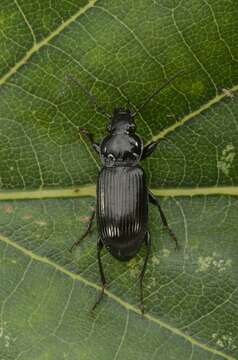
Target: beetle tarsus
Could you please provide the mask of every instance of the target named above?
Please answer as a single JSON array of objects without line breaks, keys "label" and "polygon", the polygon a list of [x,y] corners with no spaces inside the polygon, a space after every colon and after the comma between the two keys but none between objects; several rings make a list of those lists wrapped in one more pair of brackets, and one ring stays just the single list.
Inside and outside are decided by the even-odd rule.
[{"label": "beetle tarsus", "polygon": [[105,288],[106,288],[106,284],[105,284],[101,286],[103,287],[102,288],[99,296],[91,310],[92,311],[94,311],[97,306],[101,301],[103,297]]},{"label": "beetle tarsus", "polygon": [[140,286],[140,307],[142,315],[144,314],[145,310],[144,304],[143,287],[143,281],[147,265],[150,253],[151,247],[151,241],[149,232],[146,233],[145,242],[147,251],[143,267],[139,276]]},{"label": "beetle tarsus", "polygon": [[100,294],[93,307],[92,306],[92,311],[95,310],[96,306],[100,303],[103,297],[106,286],[106,281],[103,269],[101,258],[101,251],[103,247],[103,244],[100,238],[99,238],[97,242],[97,257],[98,261],[99,269],[101,280],[102,286]]},{"label": "beetle tarsus", "polygon": [[144,304],[140,304],[141,315],[143,316],[145,312],[145,308]]},{"label": "beetle tarsus", "polygon": [[79,132],[87,138],[90,142],[94,150],[99,154],[100,154],[100,148],[99,144],[94,141],[94,136],[89,132],[85,129],[80,127]]},{"label": "beetle tarsus", "polygon": [[178,251],[179,249],[179,244],[176,236],[169,226],[166,226],[167,229],[171,237],[175,242],[175,250]]}]

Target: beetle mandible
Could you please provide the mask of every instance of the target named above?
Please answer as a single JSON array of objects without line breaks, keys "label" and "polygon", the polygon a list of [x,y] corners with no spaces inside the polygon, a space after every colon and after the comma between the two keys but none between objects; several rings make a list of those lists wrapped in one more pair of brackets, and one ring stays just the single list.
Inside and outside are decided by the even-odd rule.
[{"label": "beetle mandible", "polygon": [[[146,254],[143,266],[139,276],[140,288],[140,300],[141,312],[144,313],[143,290],[143,281],[151,248],[151,241],[148,226],[148,203],[151,203],[157,207],[163,224],[167,229],[170,235],[175,242],[177,250],[178,246],[177,238],[169,226],[158,199],[153,194],[147,187],[146,179],[144,171],[139,162],[150,156],[156,148],[158,142],[153,141],[144,147],[142,139],[136,133],[136,126],[133,118],[144,108],[146,104],[174,79],[179,75],[177,73],[146,99],[136,112],[132,112],[129,108],[116,108],[113,112],[112,116],[101,108],[97,106],[96,98],[89,92],[85,89],[77,79],[70,77],[85,93],[95,105],[96,109],[111,120],[107,128],[109,133],[99,144],[94,141],[94,136],[85,129],[80,129],[81,133],[84,134],[91,143],[93,148],[101,158],[102,163],[102,167],[98,176],[96,196],[97,201],[96,208],[97,227],[99,235],[97,243],[97,256],[102,286],[101,292],[93,307],[93,310],[99,304],[103,296],[106,285],[106,280],[101,259],[101,252],[104,246],[111,254],[114,257],[120,261],[128,261],[137,255],[143,243],[146,245]],[[95,209],[90,219],[87,229],[81,238],[72,245],[71,250],[84,238],[89,234],[95,215]]]}]

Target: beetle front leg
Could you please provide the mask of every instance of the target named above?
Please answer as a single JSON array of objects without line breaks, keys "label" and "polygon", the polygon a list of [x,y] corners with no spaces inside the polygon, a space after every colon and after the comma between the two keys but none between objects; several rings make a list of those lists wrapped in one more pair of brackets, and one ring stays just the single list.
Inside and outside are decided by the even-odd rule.
[{"label": "beetle front leg", "polygon": [[141,160],[145,159],[146,158],[152,154],[155,150],[158,144],[158,142],[152,142],[150,143],[146,146],[145,147],[143,150],[142,157],[141,155]]},{"label": "beetle front leg", "polygon": [[98,144],[94,142],[94,138],[93,134],[92,134],[85,129],[83,128],[81,128],[80,131],[81,134],[85,135],[90,142],[95,151],[99,154],[100,154],[100,148],[99,144]]},{"label": "beetle front leg", "polygon": [[99,269],[101,279],[102,287],[101,292],[99,296],[92,309],[92,312],[101,301],[103,297],[105,288],[106,286],[106,281],[103,269],[101,258],[101,251],[103,247],[103,243],[101,239],[99,238],[98,237],[97,246],[97,254]]},{"label": "beetle front leg", "polygon": [[75,242],[74,242],[69,251],[72,252],[72,251],[74,247],[79,245],[80,243],[91,231],[92,226],[95,215],[95,209],[93,209],[92,214],[89,220],[86,230],[80,238]]},{"label": "beetle front leg", "polygon": [[147,265],[149,256],[150,255],[151,247],[151,241],[149,232],[146,233],[145,242],[147,250],[147,251],[143,267],[139,277],[140,283],[140,305],[142,314],[144,314],[144,305],[143,288],[143,281]]},{"label": "beetle front leg", "polygon": [[171,237],[175,242],[175,248],[177,251],[179,247],[177,238],[173,231],[172,230],[169,226],[167,220],[163,211],[160,205],[159,200],[155,197],[153,193],[149,191],[149,201],[158,208],[163,224],[167,229]]}]

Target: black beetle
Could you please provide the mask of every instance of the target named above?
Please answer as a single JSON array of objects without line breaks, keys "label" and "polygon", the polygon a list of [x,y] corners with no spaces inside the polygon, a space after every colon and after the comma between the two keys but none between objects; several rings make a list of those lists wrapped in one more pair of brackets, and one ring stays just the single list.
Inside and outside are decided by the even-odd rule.
[{"label": "black beetle", "polygon": [[[135,257],[144,242],[147,250],[142,270],[139,277],[140,283],[140,302],[142,314],[144,312],[143,295],[143,280],[151,248],[151,244],[150,235],[148,229],[148,202],[153,203],[158,209],[163,223],[178,248],[177,239],[168,224],[165,216],[162,210],[158,199],[148,190],[144,170],[140,167],[139,162],[151,155],[156,148],[157,142],[152,142],[145,146],[139,136],[135,134],[136,128],[134,120],[135,115],[144,108],[145,105],[178,75],[177,74],[158,89],[141,105],[137,111],[133,113],[130,109],[119,108],[115,109],[112,116],[97,106],[96,99],[88,91],[84,89],[79,81],[73,78],[70,79],[77,83],[96,106],[98,111],[110,118],[111,122],[108,126],[109,135],[104,138],[100,144],[96,143],[92,134],[83,128],[79,130],[85,135],[91,143],[94,149],[99,155],[103,165],[98,177],[97,186],[97,199],[96,214],[98,231],[99,235],[97,243],[97,255],[102,285],[102,290],[93,308],[94,309],[101,300],[103,296],[106,285],[106,281],[101,260],[101,251],[104,246],[117,259],[121,261],[128,261]],[[94,209],[86,231],[80,239],[74,243],[71,250],[90,232],[95,213]]]}]

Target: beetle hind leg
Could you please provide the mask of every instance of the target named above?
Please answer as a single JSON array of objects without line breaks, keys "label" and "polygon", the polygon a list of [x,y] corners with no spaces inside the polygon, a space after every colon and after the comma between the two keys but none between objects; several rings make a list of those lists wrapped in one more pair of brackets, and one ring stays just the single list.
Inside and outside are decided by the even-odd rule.
[{"label": "beetle hind leg", "polygon": [[71,253],[74,247],[79,245],[80,243],[91,231],[92,226],[95,215],[95,208],[92,212],[91,216],[87,225],[87,229],[86,230],[83,234],[79,239],[80,240],[75,241],[69,250]]},{"label": "beetle hind leg", "polygon": [[140,286],[140,306],[142,314],[144,314],[145,309],[144,306],[143,285],[143,281],[145,273],[147,267],[148,259],[150,254],[151,248],[151,241],[149,232],[147,232],[145,238],[146,249],[147,251],[145,259],[143,266],[143,267],[139,276]]},{"label": "beetle hind leg", "polygon": [[106,286],[106,281],[103,269],[101,258],[101,251],[103,247],[103,243],[101,239],[99,238],[98,237],[97,246],[97,254],[99,269],[101,280],[102,285],[101,292],[93,307],[92,308],[92,312],[101,301],[103,297],[105,288]]},{"label": "beetle hind leg", "polygon": [[175,243],[175,249],[178,250],[179,248],[179,246],[178,241],[176,236],[168,224],[167,220],[163,211],[160,205],[159,200],[155,197],[153,193],[149,191],[149,201],[158,208],[161,218],[163,224],[166,228],[169,233],[169,234]]}]

